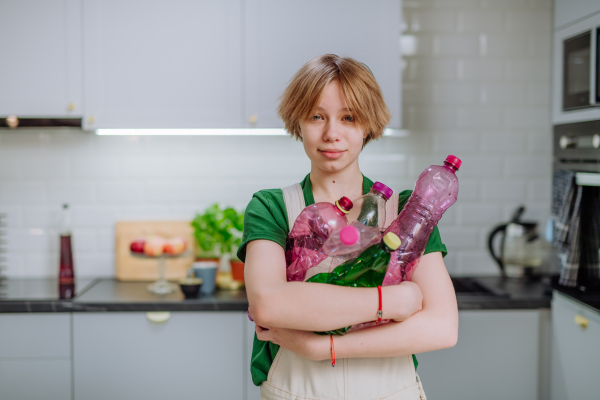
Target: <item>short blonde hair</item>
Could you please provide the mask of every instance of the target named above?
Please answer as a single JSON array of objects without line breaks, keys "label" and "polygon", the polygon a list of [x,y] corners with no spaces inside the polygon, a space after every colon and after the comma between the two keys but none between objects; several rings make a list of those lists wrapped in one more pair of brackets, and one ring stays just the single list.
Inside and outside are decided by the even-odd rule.
[{"label": "short blonde hair", "polygon": [[325,86],[333,80],[338,80],[341,86],[342,98],[354,116],[356,123],[364,129],[367,135],[364,141],[364,146],[371,140],[380,138],[391,117],[391,113],[384,100],[381,90],[372,73],[366,65],[351,58],[343,58],[333,54],[326,54],[315,58],[306,63],[294,76],[280,98],[278,114],[285,124],[285,128],[291,136],[301,140],[300,129],[300,122],[308,120],[320,101]]}]

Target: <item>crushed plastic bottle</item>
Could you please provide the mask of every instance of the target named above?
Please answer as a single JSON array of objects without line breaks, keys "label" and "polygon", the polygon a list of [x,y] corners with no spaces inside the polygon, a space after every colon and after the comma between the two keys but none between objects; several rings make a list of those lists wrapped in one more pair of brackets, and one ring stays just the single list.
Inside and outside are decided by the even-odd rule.
[{"label": "crushed plastic bottle", "polygon": [[360,251],[372,244],[380,238],[379,227],[367,226],[363,225],[360,221],[356,221],[351,224],[332,234],[323,246],[323,252],[328,255],[333,257],[340,256],[346,256]]},{"label": "crushed plastic bottle", "polygon": [[287,239],[286,246],[286,275],[288,281],[303,281],[307,270],[323,261],[327,256],[322,250],[322,246],[333,232],[340,229],[348,224],[346,215],[353,207],[352,201],[346,197],[342,197],[334,204],[323,202],[313,204],[305,208],[297,218]]},{"label": "crushed plastic bottle", "polygon": [[400,239],[402,244],[393,254],[384,280],[382,285],[393,285],[410,279],[415,268],[418,264],[428,242],[430,235],[445,211],[456,202],[459,188],[458,180],[455,174],[463,162],[457,157],[450,155],[446,159],[443,166],[433,165],[423,171],[416,182],[415,188],[404,208],[399,215],[386,230],[386,232],[394,232]]}]

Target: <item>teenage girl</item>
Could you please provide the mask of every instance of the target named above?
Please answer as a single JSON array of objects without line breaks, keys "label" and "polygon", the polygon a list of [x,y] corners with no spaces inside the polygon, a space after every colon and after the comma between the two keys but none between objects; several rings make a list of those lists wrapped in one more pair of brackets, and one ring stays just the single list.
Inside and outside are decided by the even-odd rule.
[{"label": "teenage girl", "polygon": [[[289,188],[264,190],[255,193],[245,212],[243,240],[237,255],[245,262],[245,277],[251,315],[256,324],[251,364],[252,381],[261,387],[261,399],[276,400],[319,399],[425,399],[416,369],[417,365],[415,354],[455,346],[458,333],[458,312],[454,290],[443,260],[446,251],[437,229],[433,231],[424,254],[410,281],[381,289],[382,318],[398,321],[372,328],[354,331],[343,336],[324,336],[313,333],[375,320],[379,309],[380,295],[377,288],[355,288],[315,283],[286,282],[285,244],[288,233],[302,207],[318,202],[333,202],[343,196],[355,199],[368,192],[373,183],[361,173],[358,162],[359,153],[369,141],[380,138],[391,116],[377,83],[369,69],[355,60],[329,54],[312,59],[297,72],[282,96],[278,112],[291,136],[300,140],[311,163],[311,171],[295,190]],[[391,222],[407,201],[411,191],[403,191],[398,197],[387,220]],[[295,196],[301,207],[290,206],[290,192],[293,204]]]}]

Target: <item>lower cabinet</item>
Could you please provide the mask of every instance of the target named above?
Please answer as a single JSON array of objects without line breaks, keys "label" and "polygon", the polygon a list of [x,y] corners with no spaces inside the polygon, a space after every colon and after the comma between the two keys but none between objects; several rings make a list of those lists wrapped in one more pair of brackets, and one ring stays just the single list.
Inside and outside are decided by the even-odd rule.
[{"label": "lower cabinet", "polygon": [[250,365],[253,345],[255,333],[255,323],[246,318],[245,321],[245,325],[246,329],[245,334],[245,341],[246,345],[245,352],[245,357],[244,366],[246,374],[245,382],[246,390],[246,400],[260,400],[260,387],[255,386],[252,381],[250,370]]},{"label": "lower cabinet", "polygon": [[48,400],[63,400],[72,398],[71,361],[71,315],[66,313],[62,314],[42,313],[17,313],[15,314],[0,314],[0,399],[21,400],[41,399]]},{"label": "lower cabinet", "polygon": [[86,312],[73,314],[74,400],[127,399],[162,400],[171,398],[192,399],[243,399],[247,365],[244,361],[246,313],[238,312],[183,312],[161,313],[121,312],[99,313]]},{"label": "lower cabinet", "polygon": [[483,399],[489,400],[524,399],[538,399],[540,390],[540,357],[544,357],[543,346],[540,342],[541,337],[545,310],[478,311],[462,310],[459,314],[459,334],[457,346],[451,348],[417,355],[419,363],[417,371],[422,381],[428,400],[456,400]]},{"label": "lower cabinet", "polygon": [[598,376],[600,369],[600,314],[590,308],[559,293],[554,292],[552,304],[552,327],[553,331],[551,397],[554,400],[577,400],[598,399],[600,395],[600,380]]}]

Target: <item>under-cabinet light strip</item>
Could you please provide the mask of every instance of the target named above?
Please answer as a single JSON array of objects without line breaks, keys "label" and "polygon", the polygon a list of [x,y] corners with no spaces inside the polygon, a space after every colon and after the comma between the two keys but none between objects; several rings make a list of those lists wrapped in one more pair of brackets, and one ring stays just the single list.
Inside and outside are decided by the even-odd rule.
[{"label": "under-cabinet light strip", "polygon": [[[250,128],[248,129],[96,129],[94,134],[105,136],[194,136],[198,135],[209,136],[284,136],[289,134],[283,129],[266,129]],[[384,136],[399,137],[408,136],[408,131],[397,129],[385,129]]]}]

